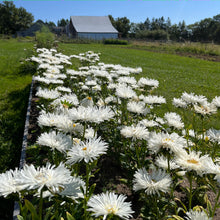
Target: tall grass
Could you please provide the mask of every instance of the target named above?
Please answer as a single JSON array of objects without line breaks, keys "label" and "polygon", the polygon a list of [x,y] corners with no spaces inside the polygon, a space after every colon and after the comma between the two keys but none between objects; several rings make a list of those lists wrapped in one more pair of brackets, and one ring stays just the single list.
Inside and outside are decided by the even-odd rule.
[{"label": "tall grass", "polygon": [[146,49],[154,51],[158,51],[161,52],[161,51],[173,53],[177,52],[181,53],[189,53],[197,55],[205,55],[216,56],[220,56],[220,45],[218,45],[210,43],[188,42],[181,43],[173,42],[163,43],[165,42],[151,42],[141,41],[133,40],[135,41],[131,41],[132,45],[131,47],[133,48],[140,49]]}]

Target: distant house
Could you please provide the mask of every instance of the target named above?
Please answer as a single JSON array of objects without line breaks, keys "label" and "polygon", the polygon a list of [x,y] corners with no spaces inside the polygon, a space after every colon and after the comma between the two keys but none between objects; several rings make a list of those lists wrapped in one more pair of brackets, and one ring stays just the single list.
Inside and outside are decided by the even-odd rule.
[{"label": "distant house", "polygon": [[79,38],[85,38],[98,40],[107,39],[114,39],[118,38],[118,32],[112,25],[110,20],[108,16],[71,16],[70,18],[70,22],[66,29],[68,37]]}]

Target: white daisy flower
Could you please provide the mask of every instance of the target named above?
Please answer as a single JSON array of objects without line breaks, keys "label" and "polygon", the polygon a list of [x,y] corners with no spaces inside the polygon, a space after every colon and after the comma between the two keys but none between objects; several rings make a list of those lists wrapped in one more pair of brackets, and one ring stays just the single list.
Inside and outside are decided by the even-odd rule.
[{"label": "white daisy flower", "polygon": [[37,89],[36,96],[46,99],[57,99],[60,95],[60,93],[56,90],[43,89],[40,87]]},{"label": "white daisy flower", "polygon": [[183,99],[179,98],[173,98],[172,104],[176,107],[186,108],[187,106],[187,104]]},{"label": "white daisy flower", "polygon": [[166,99],[164,97],[160,96],[156,96],[148,95],[149,96],[145,96],[143,100],[146,104],[151,104],[149,105],[156,104],[161,104],[166,103]]},{"label": "white daisy flower", "polygon": [[16,179],[19,178],[20,171],[17,168],[16,170],[12,171],[14,170],[5,171],[7,172],[0,174],[0,183],[1,181],[0,188],[0,196],[4,196],[5,197],[13,193],[17,193],[23,189],[25,188],[23,187],[17,183]]},{"label": "white daisy flower", "polygon": [[96,86],[97,84],[98,83],[94,80],[87,80],[85,83],[85,85],[90,86]]},{"label": "white daisy flower", "polygon": [[93,138],[97,136],[97,134],[93,128],[91,126],[89,129],[88,127],[85,131],[85,136],[83,136],[87,139]]},{"label": "white daisy flower", "polygon": [[93,86],[92,89],[94,91],[101,91],[102,90],[100,85],[95,85],[97,86]]},{"label": "white daisy flower", "polygon": [[67,136],[64,134],[59,132],[57,133],[54,131],[47,133],[43,133],[38,137],[37,142],[40,145],[47,146],[53,149],[56,149],[61,152],[65,152],[68,148],[69,149],[72,144],[71,137]]},{"label": "white daisy flower", "polygon": [[130,214],[134,213],[131,208],[131,203],[129,202],[125,202],[125,201],[127,197],[123,195],[118,195],[114,193],[110,192],[106,192],[98,195],[93,195],[89,200],[87,204],[89,208],[86,210],[93,212],[92,216],[99,217],[99,216],[103,216],[103,220],[105,220],[108,215],[116,215],[123,219],[128,219],[132,217],[132,215]]},{"label": "white daisy flower", "polygon": [[195,104],[196,105],[192,105],[194,106],[194,110],[195,112],[200,114],[203,115],[209,115],[217,113],[217,109],[215,105],[211,103],[205,102],[201,105],[200,106]]},{"label": "white daisy flower", "polygon": [[137,82],[135,78],[133,77],[119,77],[117,81],[119,82],[117,83],[123,84],[124,83],[132,85],[135,85]]},{"label": "white daisy flower", "polygon": [[205,173],[213,173],[214,165],[214,164],[211,158],[207,155],[200,156],[201,154],[201,152],[190,151],[188,154],[186,151],[184,151],[180,154],[176,155],[175,160],[176,163],[183,169],[189,171],[194,171],[199,175],[201,176]]},{"label": "white daisy flower", "polygon": [[187,214],[186,218],[185,216],[186,220],[212,220],[212,218],[209,218],[206,212],[204,211],[200,211],[194,210],[196,211],[191,210],[188,212],[186,212],[186,216]]},{"label": "white daisy flower", "polygon": [[138,84],[137,82],[138,86],[142,87],[149,86],[155,88],[156,88],[160,85],[159,84],[158,80],[146,78],[141,77],[138,82]]},{"label": "white daisy flower", "polygon": [[132,181],[134,182],[133,188],[135,191],[144,190],[147,194],[148,195],[153,195],[157,194],[160,195],[160,191],[166,193],[170,191],[170,187],[172,183],[172,180],[169,174],[168,174],[164,171],[160,169],[156,170],[156,168],[153,168],[151,173],[148,173],[145,168],[141,168],[136,171],[134,177],[136,178]]},{"label": "white daisy flower", "polygon": [[219,145],[220,143],[220,130],[217,130],[212,128],[210,129],[206,132],[206,134],[210,140],[210,141],[217,142]]},{"label": "white daisy flower", "polygon": [[65,102],[70,104],[71,105],[77,106],[79,103],[78,99],[76,95],[72,93],[73,94],[66,94],[58,98],[51,103],[51,105],[56,106],[61,108],[65,107],[63,108],[67,108],[69,106],[65,106]]},{"label": "white daisy flower", "polygon": [[[52,66],[49,66],[48,70],[47,68],[47,73],[56,74],[60,74],[60,69],[57,68]],[[52,59],[53,59],[53,58],[52,57]],[[56,58],[55,57],[55,59],[56,59]]]},{"label": "white daisy flower", "polygon": [[97,159],[100,155],[105,154],[108,148],[108,147],[107,143],[103,142],[101,139],[101,137],[98,138],[94,137],[96,138],[91,138],[87,140],[84,142],[82,141],[73,145],[73,147],[68,151],[67,156],[67,164],[74,164],[83,160],[87,163],[92,162],[92,161]]},{"label": "white daisy flower", "polygon": [[141,139],[147,140],[149,136],[149,132],[145,127],[138,125],[136,126],[132,125],[130,126],[124,126],[121,130],[120,132],[122,136],[126,137],[127,138],[131,138],[135,140],[138,139],[142,140]]},{"label": "white daisy flower", "polygon": [[147,127],[155,127],[160,126],[157,122],[153,120],[144,119],[140,121],[139,121],[138,125],[139,125],[142,126],[140,125]]},{"label": "white daisy flower", "polygon": [[59,74],[47,73],[43,73],[43,77],[44,76],[48,79],[65,79],[68,77],[64,74]]},{"label": "white daisy flower", "polygon": [[180,154],[183,150],[183,148],[187,146],[187,143],[185,139],[177,134],[178,133],[167,134],[169,133],[160,133],[152,132],[149,137],[148,142],[148,148],[154,153],[158,153],[160,150],[165,149],[170,150],[168,151],[173,152],[176,154]]},{"label": "white daisy flower", "polygon": [[71,89],[63,86],[60,86],[56,88],[58,91],[62,92],[71,93]]},{"label": "white daisy flower", "polygon": [[[169,169],[168,168],[168,161],[167,157],[163,156],[160,156],[156,158],[155,163],[157,166],[165,170]],[[171,170],[179,168],[179,166],[175,163],[175,159],[174,161],[173,159],[169,161],[169,165]]]},{"label": "white daisy flower", "polygon": [[86,107],[93,107],[94,103],[92,97],[88,96],[87,97],[83,99],[80,103],[81,106]]},{"label": "white daisy flower", "polygon": [[194,93],[190,93],[190,94],[186,92],[184,92],[181,97],[181,99],[189,104],[196,104],[198,103],[202,105],[203,103],[207,102],[207,98],[205,96],[201,95],[195,95]]},{"label": "white daisy flower", "polygon": [[45,167],[40,167],[36,168],[31,164],[30,166],[26,165],[24,167],[20,172],[19,178],[15,179],[20,185],[29,190],[32,189],[38,189],[39,192],[45,185],[47,187],[54,192],[58,191],[60,187],[63,187],[63,183],[64,184],[69,182],[71,178],[71,172],[62,163],[57,167],[48,163]]},{"label": "white daisy flower", "polygon": [[63,188],[58,191],[58,194],[62,196],[66,196],[74,200],[78,199],[79,198],[84,198],[83,192],[81,191],[81,187],[85,192],[85,182],[79,177],[71,177],[71,178],[68,183],[63,184]]},{"label": "white daisy flower", "polygon": [[217,95],[212,101],[211,103],[217,107],[218,108],[220,108],[220,96],[217,97]]},{"label": "white daisy flower", "polygon": [[162,125],[163,124],[165,124],[165,120],[164,122],[163,118],[157,117],[156,116],[155,121]]},{"label": "white daisy flower", "polygon": [[177,113],[173,112],[168,112],[170,113],[165,113],[164,118],[169,126],[172,127],[179,129],[182,129],[184,127],[184,123],[181,120],[180,114],[179,116]]},{"label": "white daisy flower", "polygon": [[190,136],[194,138],[196,137],[197,133],[195,133],[195,131],[191,129],[187,130],[182,130],[182,135],[184,135],[184,137]]},{"label": "white daisy flower", "polygon": [[131,87],[121,84],[118,84],[117,88],[116,89],[116,96],[120,97],[121,98],[127,99],[132,98],[137,96],[135,92],[136,91],[133,91]]},{"label": "white daisy flower", "polygon": [[141,102],[131,101],[129,103],[128,101],[127,107],[128,111],[139,114],[142,114],[147,115],[145,114],[150,113],[150,109],[145,107],[145,103]]},{"label": "white daisy flower", "polygon": [[38,118],[38,122],[39,126],[47,126],[51,127],[55,125],[55,123],[57,120],[57,119],[59,116],[53,113],[47,113],[43,111],[41,111]]},{"label": "white daisy flower", "polygon": [[108,106],[104,107],[87,107],[79,106],[78,108],[74,108],[69,110],[69,115],[73,121],[74,120],[77,121],[77,120],[90,122],[99,123],[103,122],[104,121],[109,120],[114,117],[115,114],[114,113]]}]

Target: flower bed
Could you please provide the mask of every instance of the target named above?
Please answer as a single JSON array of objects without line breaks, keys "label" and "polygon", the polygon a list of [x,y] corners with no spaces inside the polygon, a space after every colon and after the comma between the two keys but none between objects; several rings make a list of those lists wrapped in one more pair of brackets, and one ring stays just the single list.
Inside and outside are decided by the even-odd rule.
[{"label": "flower bed", "polygon": [[[220,97],[216,97],[210,102],[203,96],[184,92],[180,98],[173,98],[173,104],[178,108],[194,112],[194,122],[188,128],[184,123],[182,116],[174,112],[167,112],[163,118],[157,116],[154,110],[166,104],[166,99],[161,96],[152,95],[159,84],[157,80],[145,78],[136,79],[133,75],[141,73],[142,69],[101,63],[99,55],[90,51],[79,55],[66,56],[54,50],[38,49],[36,56],[31,57],[29,61],[38,63],[38,75],[34,76],[35,81],[29,130],[26,165],[20,170],[11,170],[0,175],[1,184],[0,189],[0,196],[16,196],[20,206],[20,219],[28,219],[30,215],[35,219],[61,218],[68,219],[108,219],[113,218],[132,219],[179,219],[186,218],[193,219],[198,218],[210,219],[214,217],[218,207],[220,174],[218,149],[220,142],[220,131],[213,129],[206,130],[202,127],[198,130],[195,126],[198,120],[204,122],[217,112],[220,105]],[[79,59],[83,65],[77,70],[71,69],[71,59]],[[211,203],[208,194],[214,193],[215,202]]]}]

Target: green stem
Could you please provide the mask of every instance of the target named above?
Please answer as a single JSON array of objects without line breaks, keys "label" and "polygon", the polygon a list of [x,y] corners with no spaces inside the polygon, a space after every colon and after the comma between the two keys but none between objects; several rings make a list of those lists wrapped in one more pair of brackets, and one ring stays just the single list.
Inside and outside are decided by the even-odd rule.
[{"label": "green stem", "polygon": [[188,177],[189,182],[190,186],[189,197],[189,212],[191,210],[192,204],[192,194],[193,196],[192,189],[192,180],[193,178],[191,172]]},{"label": "green stem", "polygon": [[89,181],[90,176],[90,172],[88,162],[86,165],[86,198],[88,195]]},{"label": "green stem", "polygon": [[40,196],[39,209],[39,220],[42,220],[43,216],[43,189],[41,189]]},{"label": "green stem", "polygon": [[84,123],[83,135],[82,139],[84,142],[85,137],[86,125],[86,123]]},{"label": "green stem", "polygon": [[[139,149],[138,148],[140,147],[136,146],[135,147],[136,154],[137,160],[137,164],[138,168],[141,168],[140,160]],[[132,152],[131,151],[131,153],[132,153]]]},{"label": "green stem", "polygon": [[213,210],[212,218],[214,218],[215,212],[217,208],[218,204],[218,202],[220,195],[220,189],[219,191],[216,198],[215,204]]},{"label": "green stem", "polygon": [[160,219],[159,216],[160,218],[159,214],[157,200],[157,195],[154,195],[153,202],[154,200],[154,206],[156,213],[155,212],[156,216],[156,219]]},{"label": "green stem", "polygon": [[168,167],[168,172],[170,175],[170,155],[169,151],[167,155]]},{"label": "green stem", "polygon": [[89,198],[88,197],[89,182],[90,174],[89,164],[87,162],[86,164],[86,191],[84,197],[84,219],[86,220],[87,218],[87,213],[88,215],[87,210],[87,203]]}]

